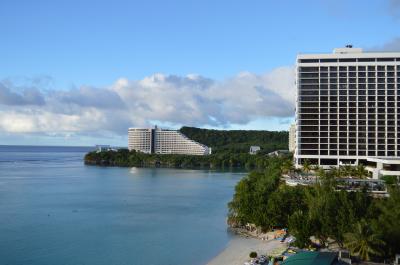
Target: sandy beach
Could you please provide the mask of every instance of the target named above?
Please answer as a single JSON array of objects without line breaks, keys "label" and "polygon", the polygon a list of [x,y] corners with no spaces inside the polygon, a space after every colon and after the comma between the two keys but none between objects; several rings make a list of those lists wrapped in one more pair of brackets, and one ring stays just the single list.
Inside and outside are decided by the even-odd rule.
[{"label": "sandy beach", "polygon": [[247,238],[239,236],[235,236],[229,243],[226,249],[222,251],[219,255],[212,259],[207,265],[223,265],[227,264],[232,265],[242,265],[245,261],[249,260],[249,253],[252,251],[256,251],[260,255],[265,254],[278,247],[283,246],[278,240],[274,240],[264,241],[259,239],[251,238]]}]

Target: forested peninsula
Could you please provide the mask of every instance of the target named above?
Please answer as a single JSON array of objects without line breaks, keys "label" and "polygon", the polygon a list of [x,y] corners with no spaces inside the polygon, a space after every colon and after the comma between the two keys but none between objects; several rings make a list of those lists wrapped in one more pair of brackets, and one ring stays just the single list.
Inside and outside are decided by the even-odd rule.
[{"label": "forested peninsula", "polygon": [[[91,152],[85,155],[84,162],[88,165],[111,166],[134,167],[158,167],[181,168],[223,169],[234,168],[244,168],[248,169],[261,168],[265,168],[265,159],[268,153],[276,150],[288,148],[288,131],[282,131],[277,132],[273,131],[220,130],[201,129],[192,127],[182,127],[179,131],[189,138],[206,145],[212,148],[212,154],[203,156],[166,154],[146,154],[125,149],[120,149],[116,151]],[[260,151],[254,155],[249,155],[249,149],[253,144],[261,147]]]}]

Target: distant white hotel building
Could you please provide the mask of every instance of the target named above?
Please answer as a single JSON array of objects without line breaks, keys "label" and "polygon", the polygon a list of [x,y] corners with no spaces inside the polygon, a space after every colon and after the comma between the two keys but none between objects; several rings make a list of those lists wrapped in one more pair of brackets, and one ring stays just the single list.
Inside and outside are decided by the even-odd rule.
[{"label": "distant white hotel building", "polygon": [[364,52],[359,48],[348,46],[344,48],[338,48],[331,54],[300,54],[297,58],[297,73],[296,82],[297,86],[296,115],[296,144],[295,157],[296,165],[300,165],[307,159],[313,164],[324,166],[336,166],[341,164],[376,163],[378,169],[393,173],[400,169],[396,161],[399,161],[400,153],[400,91],[400,52]]},{"label": "distant white hotel building", "polygon": [[211,154],[211,148],[190,139],[178,131],[174,130],[169,130],[161,129],[156,126],[154,129],[129,128],[128,133],[128,149],[150,154],[154,153],[157,154],[174,154],[197,155],[207,155]]}]

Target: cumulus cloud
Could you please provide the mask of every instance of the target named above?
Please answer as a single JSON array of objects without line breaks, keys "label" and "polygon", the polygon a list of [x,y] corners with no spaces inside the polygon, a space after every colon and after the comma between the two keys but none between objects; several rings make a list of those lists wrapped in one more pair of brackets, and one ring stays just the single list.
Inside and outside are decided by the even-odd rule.
[{"label": "cumulus cloud", "polygon": [[82,107],[111,108],[109,109],[120,108],[124,108],[124,104],[120,97],[113,91],[105,89],[99,89],[92,87],[84,86],[80,88],[68,91],[60,92],[54,94],[55,98],[62,103],[69,104],[75,104]]},{"label": "cumulus cloud", "polygon": [[225,127],[231,124],[245,124],[255,119],[269,117],[275,117],[284,118],[293,116],[294,103],[295,99],[294,72],[294,67],[282,67],[260,75],[247,72],[240,73],[234,77],[221,81],[217,81],[198,75],[179,76],[175,75],[156,74],[137,80],[119,79],[109,87],[99,88],[84,86],[77,89],[63,90],[41,90],[30,88],[17,89],[11,84],[0,83],[0,131],[16,133],[38,133],[55,134],[62,133],[69,134],[74,133],[88,134],[86,133],[107,134],[112,133],[124,135],[130,126],[149,126],[154,122],[160,122],[178,125],[203,126],[207,125],[221,127]]},{"label": "cumulus cloud", "polygon": [[44,105],[45,101],[43,96],[39,90],[35,88],[25,88],[20,92],[16,92],[17,88],[8,82],[0,82],[0,104],[9,105]]}]

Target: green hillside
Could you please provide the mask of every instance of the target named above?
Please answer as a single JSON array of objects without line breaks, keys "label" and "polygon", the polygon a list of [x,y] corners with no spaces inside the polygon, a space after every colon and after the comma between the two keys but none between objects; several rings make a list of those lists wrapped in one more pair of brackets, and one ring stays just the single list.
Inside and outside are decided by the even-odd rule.
[{"label": "green hillside", "polygon": [[213,153],[229,152],[240,153],[247,153],[252,145],[260,146],[262,150],[261,152],[265,153],[280,149],[288,149],[288,131],[267,131],[245,130],[217,130],[203,129],[192,127],[182,127],[179,131],[191,139],[208,146],[212,148]]}]

